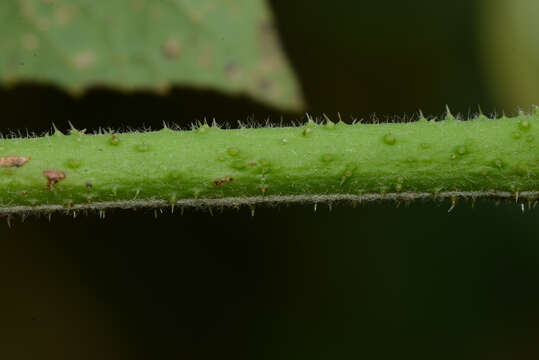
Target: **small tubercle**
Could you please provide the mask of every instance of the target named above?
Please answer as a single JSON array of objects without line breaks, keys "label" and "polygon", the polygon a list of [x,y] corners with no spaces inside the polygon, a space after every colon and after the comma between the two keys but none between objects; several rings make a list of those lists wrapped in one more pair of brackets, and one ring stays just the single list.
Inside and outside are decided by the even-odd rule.
[{"label": "small tubercle", "polygon": [[384,143],[388,145],[394,145],[396,143],[396,139],[395,136],[390,133],[387,133],[383,138]]}]

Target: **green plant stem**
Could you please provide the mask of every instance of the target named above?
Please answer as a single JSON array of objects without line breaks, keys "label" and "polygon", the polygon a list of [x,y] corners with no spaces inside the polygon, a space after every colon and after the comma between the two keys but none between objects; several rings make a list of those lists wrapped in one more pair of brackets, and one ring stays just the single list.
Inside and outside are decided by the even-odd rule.
[{"label": "green plant stem", "polygon": [[534,201],[539,195],[539,114],[521,114],[514,118],[487,119],[484,115],[468,121],[455,120],[450,114],[443,121],[421,119],[413,123],[348,124],[328,122],[320,125],[311,121],[301,127],[222,129],[205,125],[191,131],[178,131],[167,128],[153,132],[90,135],[73,129],[70,135],[56,134],[37,138],[4,139],[0,141],[0,211],[4,214],[28,211],[70,209],[180,205],[230,206],[262,202],[329,201],[344,199],[367,200],[383,198],[409,200],[433,197],[516,197]]}]

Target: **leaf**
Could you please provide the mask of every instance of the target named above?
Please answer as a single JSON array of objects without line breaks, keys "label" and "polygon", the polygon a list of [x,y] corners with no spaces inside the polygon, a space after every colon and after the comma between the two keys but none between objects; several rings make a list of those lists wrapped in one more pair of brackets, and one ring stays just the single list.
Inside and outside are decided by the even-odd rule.
[{"label": "leaf", "polygon": [[247,94],[262,102],[288,109],[300,109],[302,105],[300,90],[278,40],[270,11],[264,0],[50,0],[0,0],[0,82],[7,85],[23,81],[56,84],[76,94],[96,85],[121,90],[149,90],[164,92],[175,85],[214,89],[232,94]]},{"label": "leaf", "polygon": [[483,26],[480,38],[483,43],[485,65],[489,74],[494,94],[498,96],[498,100],[509,110],[513,110],[517,107],[538,104],[539,92],[539,27],[536,16],[539,12],[539,2],[535,0],[490,0],[483,2],[483,9],[481,13]]}]

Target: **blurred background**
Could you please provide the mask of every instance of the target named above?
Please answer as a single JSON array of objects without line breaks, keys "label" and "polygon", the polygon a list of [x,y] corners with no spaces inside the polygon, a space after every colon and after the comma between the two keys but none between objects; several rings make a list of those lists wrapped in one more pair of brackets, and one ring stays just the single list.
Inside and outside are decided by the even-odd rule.
[{"label": "blurred background", "polygon": [[[449,203],[418,202],[408,206],[385,203],[333,207],[287,206],[257,210],[253,218],[248,209],[226,210],[211,216],[208,212],[187,210],[183,216],[165,211],[154,218],[153,211],[110,211],[103,220],[96,215],[14,220],[11,228],[0,226],[0,357],[8,359],[130,359],[163,358],[206,359],[227,356],[244,359],[332,359],[413,357],[419,359],[535,359],[539,357],[539,211],[522,212],[516,204],[481,201],[474,205],[460,204],[448,214]],[[446,104],[465,118],[479,111],[514,114],[521,105],[527,110],[538,96],[535,48],[539,49],[539,27],[533,20],[539,8],[533,1],[426,0],[332,1],[271,0],[283,45],[299,78],[310,114],[341,114],[345,120],[415,116],[420,108],[428,117],[442,114]],[[227,96],[217,92],[178,87],[165,96],[142,92],[127,94],[97,88],[81,97],[73,97],[53,86],[27,84],[0,88],[1,132],[19,129],[40,133],[49,130],[53,122],[61,129],[68,129],[68,120],[80,129],[161,127],[163,120],[186,126],[205,117],[234,125],[237,119],[288,124],[304,115],[275,109],[244,97]]]}]

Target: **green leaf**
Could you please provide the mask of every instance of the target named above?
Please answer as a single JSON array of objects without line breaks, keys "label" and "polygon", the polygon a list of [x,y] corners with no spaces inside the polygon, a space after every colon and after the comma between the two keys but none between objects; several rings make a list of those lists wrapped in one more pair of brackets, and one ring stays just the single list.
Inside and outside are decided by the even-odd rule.
[{"label": "green leaf", "polygon": [[480,37],[483,44],[484,56],[484,63],[489,75],[494,95],[498,95],[498,99],[508,110],[513,110],[517,107],[532,104],[538,104],[539,94],[539,27],[538,23],[539,5],[538,0],[483,0],[482,19],[482,33]]},{"label": "green leaf", "polygon": [[75,0],[0,0],[0,83],[11,84],[23,81],[56,84],[76,94],[94,86],[103,86],[121,90],[149,90],[164,92],[175,85],[214,89],[231,94],[246,94],[262,102],[287,109],[300,109],[302,105],[300,90],[278,40],[270,10],[264,0]]}]

